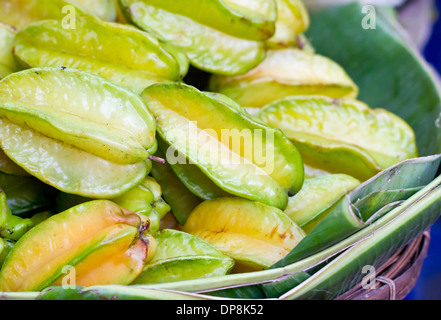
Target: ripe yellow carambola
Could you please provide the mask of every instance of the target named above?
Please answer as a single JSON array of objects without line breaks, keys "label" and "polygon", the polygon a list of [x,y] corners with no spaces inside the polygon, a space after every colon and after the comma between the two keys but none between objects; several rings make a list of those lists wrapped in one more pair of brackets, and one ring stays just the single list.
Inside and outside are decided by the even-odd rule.
[{"label": "ripe yellow carambola", "polygon": [[7,258],[0,272],[0,291],[7,292],[30,291],[38,291],[52,285],[62,284],[67,269],[74,271],[73,278],[74,284],[84,286],[104,284],[128,284],[138,276],[146,263],[154,256],[156,248],[156,242],[154,238],[144,232],[145,227],[142,223],[138,215],[127,211],[110,201],[98,200],[85,203],[53,216],[42,222],[25,234],[14,246]]}]

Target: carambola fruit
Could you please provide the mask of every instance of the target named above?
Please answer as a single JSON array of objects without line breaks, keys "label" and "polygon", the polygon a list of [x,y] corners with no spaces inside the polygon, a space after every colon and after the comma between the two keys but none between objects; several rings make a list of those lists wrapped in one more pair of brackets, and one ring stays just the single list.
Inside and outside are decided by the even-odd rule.
[{"label": "carambola fruit", "polygon": [[362,181],[366,180],[383,170],[399,162],[417,156],[417,150],[414,132],[410,126],[402,119],[389,111],[377,108],[373,109],[361,102],[353,99],[334,99],[322,96],[291,96],[277,101],[266,106],[257,113],[255,117],[271,126],[281,129],[294,143],[302,156],[304,163],[314,168],[320,169],[333,173],[344,173],[352,176]]},{"label": "carambola fruit", "polygon": [[[261,202],[284,209],[287,205],[288,195],[297,192],[302,187],[304,170],[302,160],[296,148],[281,131],[256,121],[237,105],[231,102],[229,98],[202,92],[193,87],[182,84],[156,84],[149,87],[143,92],[142,97],[147,107],[155,117],[157,124],[158,139],[167,143],[167,150],[162,150],[171,166],[178,164],[184,169],[194,164],[206,178],[226,193]],[[174,158],[176,151],[184,157]]]},{"label": "carambola fruit", "polygon": [[29,175],[24,169],[19,166],[14,162],[1,150],[0,151],[0,172],[11,175],[18,176],[29,176]]},{"label": "carambola fruit", "polygon": [[89,286],[103,284],[128,284],[138,276],[146,263],[153,257],[156,249],[156,242],[154,238],[144,233],[144,227],[138,215],[129,212],[111,202],[99,200],[85,203],[53,216],[42,222],[26,233],[14,246],[8,255],[0,272],[0,292],[39,291],[52,285],[61,285],[67,282],[71,285]]},{"label": "carambola fruit", "polygon": [[1,238],[15,241],[19,239],[33,227],[33,223],[31,219],[18,217],[20,216],[13,215],[7,203],[6,194],[0,188],[0,236]]},{"label": "carambola fruit", "polygon": [[225,275],[231,271],[235,264],[233,259],[222,253],[214,247],[201,239],[187,233],[176,230],[167,229],[154,234],[155,239],[157,242],[157,250],[153,259],[145,266],[143,271],[140,275],[132,284],[137,284],[158,283],[202,278]]},{"label": "carambola fruit", "polygon": [[236,271],[253,270],[260,270],[265,269],[284,257],[304,238],[305,234],[302,229],[293,222],[285,213],[278,209],[258,202],[239,198],[228,197],[204,201],[194,209],[183,228],[183,231],[199,237],[212,245],[225,254],[235,259],[237,266]]},{"label": "carambola fruit", "polygon": [[112,199],[112,201],[124,208],[141,216],[142,221],[143,220],[147,219],[149,223],[149,232],[159,231],[161,219],[170,211],[170,207],[162,198],[162,191],[161,187],[156,180],[149,176],[147,176],[139,185],[121,196],[117,198]]},{"label": "carambola fruit", "polygon": [[[136,93],[140,93],[148,86],[156,82],[179,81],[184,77],[188,69],[188,62],[186,58],[182,58],[183,54],[168,46],[163,45],[153,36],[131,26],[105,22],[91,16],[77,16],[75,29],[64,28],[61,21],[55,20],[49,20],[33,23],[17,33],[14,43],[14,54],[23,63],[31,67],[56,67],[61,66],[73,68],[97,74],[116,84],[129,88]],[[91,38],[89,34],[95,34]]]},{"label": "carambola fruit", "polygon": [[[162,190],[159,184],[151,177],[147,176],[140,184],[118,197],[110,199],[112,202],[140,216],[141,220],[149,225],[148,231],[151,233],[159,230],[161,220],[171,209],[169,205],[161,198]],[[58,212],[64,211],[77,205],[94,200],[94,199],[84,197],[72,194],[68,194],[60,191],[56,197],[56,208]]]},{"label": "carambola fruit", "polygon": [[7,256],[11,250],[15,243],[14,241],[0,238],[0,269],[3,264]]},{"label": "carambola fruit", "polygon": [[[159,230],[161,220],[166,214],[170,212],[170,206],[161,198],[162,190],[160,185],[151,177],[147,176],[140,184],[118,197],[110,199],[111,201],[123,208],[137,214],[141,219],[141,220],[149,225],[148,231],[151,233]],[[82,203],[94,200],[94,199],[83,197],[77,195],[59,192],[56,198],[56,208],[59,213]]]},{"label": "carambola fruit", "polygon": [[266,42],[267,47],[274,49],[278,49],[291,47],[299,45],[299,39],[308,28],[310,23],[309,14],[307,11],[305,6],[301,0],[276,0],[277,8],[277,17],[275,34],[269,39]]},{"label": "carambola fruit", "polygon": [[338,98],[348,97],[355,98],[358,94],[358,88],[341,66],[328,58],[318,54],[297,48],[288,48],[269,51],[264,61],[255,68],[243,75],[233,76],[213,75],[210,80],[209,90],[227,95],[245,108],[260,108],[278,99],[293,95],[311,95],[315,94]]},{"label": "carambola fruit", "polygon": [[156,124],[140,97],[130,91],[115,85],[98,76],[77,70],[65,68],[36,68],[12,74],[0,81],[0,139],[1,147],[8,157],[31,174],[48,184],[64,192],[94,198],[116,197],[129,190],[141,182],[151,169],[149,149],[156,145]]},{"label": "carambola fruit", "polygon": [[116,20],[116,7],[112,0],[2,0],[0,3],[0,21],[16,28],[20,29],[36,21],[52,19],[61,20],[66,19],[68,27],[75,27],[75,20],[78,15],[89,14],[105,20],[112,21]]}]

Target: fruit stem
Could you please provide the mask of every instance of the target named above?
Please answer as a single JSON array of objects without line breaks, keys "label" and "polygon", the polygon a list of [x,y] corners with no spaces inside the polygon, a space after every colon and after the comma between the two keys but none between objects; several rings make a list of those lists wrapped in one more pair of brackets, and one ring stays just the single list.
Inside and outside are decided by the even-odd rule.
[{"label": "fruit stem", "polygon": [[151,155],[147,158],[155,162],[161,163],[164,164],[166,163],[165,159],[162,159],[162,158]]}]

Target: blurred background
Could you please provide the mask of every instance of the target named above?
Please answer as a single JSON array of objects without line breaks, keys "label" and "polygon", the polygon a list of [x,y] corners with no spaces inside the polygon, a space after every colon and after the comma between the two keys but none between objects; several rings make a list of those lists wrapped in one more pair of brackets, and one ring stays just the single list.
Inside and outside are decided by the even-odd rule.
[{"label": "blurred background", "polygon": [[[418,0],[416,1],[406,1],[409,6],[402,15],[402,22],[413,38],[430,64],[441,74],[441,0],[432,1],[430,0]],[[441,300],[441,221],[439,221],[431,228],[431,241],[428,254],[423,266],[422,272],[412,292],[408,295],[407,300]]]},{"label": "blurred background", "polygon": [[[394,8],[401,23],[430,65],[441,75],[441,0],[358,0],[365,4],[377,6],[390,6]],[[423,266],[421,274],[413,290],[406,298],[406,300],[441,300],[441,219],[431,229],[431,240],[428,254]],[[320,10],[330,6],[349,3],[355,0],[303,0],[310,11]]]}]

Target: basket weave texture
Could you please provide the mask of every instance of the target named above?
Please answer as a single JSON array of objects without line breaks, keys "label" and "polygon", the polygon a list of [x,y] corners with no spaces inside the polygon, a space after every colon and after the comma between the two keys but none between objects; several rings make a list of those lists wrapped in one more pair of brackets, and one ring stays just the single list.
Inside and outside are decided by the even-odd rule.
[{"label": "basket weave texture", "polygon": [[426,231],[392,256],[381,268],[377,270],[376,285],[371,289],[364,289],[361,283],[336,299],[337,300],[403,300],[411,291],[415,285],[418,278],[421,272],[422,266],[427,254],[430,242],[430,231]]}]

